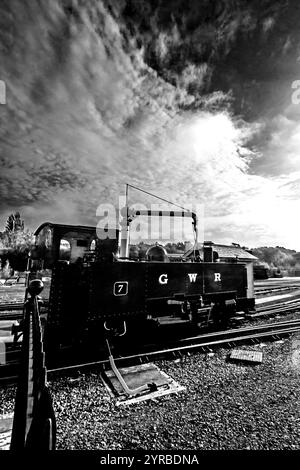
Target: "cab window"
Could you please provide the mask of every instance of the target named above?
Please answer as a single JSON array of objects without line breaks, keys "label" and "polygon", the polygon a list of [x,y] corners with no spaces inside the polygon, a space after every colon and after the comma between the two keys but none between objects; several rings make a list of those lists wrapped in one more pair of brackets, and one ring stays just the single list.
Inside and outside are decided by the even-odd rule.
[{"label": "cab window", "polygon": [[65,260],[69,261],[71,257],[71,246],[68,240],[63,239],[62,238],[60,242],[59,253],[59,260]]}]

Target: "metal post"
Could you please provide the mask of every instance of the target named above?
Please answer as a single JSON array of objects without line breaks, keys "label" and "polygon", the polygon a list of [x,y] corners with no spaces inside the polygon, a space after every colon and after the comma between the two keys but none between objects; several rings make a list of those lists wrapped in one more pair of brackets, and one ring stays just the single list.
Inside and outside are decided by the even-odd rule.
[{"label": "metal post", "polygon": [[46,381],[47,376],[45,365],[45,357],[43,349],[42,332],[39,312],[38,295],[43,290],[43,282],[37,279],[30,282],[28,289],[30,297],[25,303],[24,309],[22,353],[18,385],[16,394],[12,436],[10,450],[35,449],[51,450],[55,448],[56,432],[56,422],[50,393]]}]

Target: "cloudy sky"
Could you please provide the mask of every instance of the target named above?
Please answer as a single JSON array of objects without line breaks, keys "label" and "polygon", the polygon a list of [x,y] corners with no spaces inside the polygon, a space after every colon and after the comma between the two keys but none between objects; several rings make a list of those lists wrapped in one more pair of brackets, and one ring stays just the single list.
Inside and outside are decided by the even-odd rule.
[{"label": "cloudy sky", "polygon": [[[227,243],[236,242],[250,246],[277,245],[300,250],[300,88],[297,94],[297,82],[300,78],[300,3],[296,0],[84,0],[0,0],[0,78],[6,85],[6,104],[0,104],[0,230],[12,210],[20,210],[29,228],[35,228],[44,221],[97,224],[96,210],[100,203],[116,203],[127,182],[183,205],[203,204],[205,212],[205,239]],[[139,195],[133,195],[133,202],[150,202]]]}]

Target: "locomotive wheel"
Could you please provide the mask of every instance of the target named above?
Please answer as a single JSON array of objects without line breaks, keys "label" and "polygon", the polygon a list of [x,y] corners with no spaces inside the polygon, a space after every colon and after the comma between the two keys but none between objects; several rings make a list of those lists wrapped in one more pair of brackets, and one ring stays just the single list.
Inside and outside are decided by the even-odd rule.
[{"label": "locomotive wheel", "polygon": [[211,312],[211,317],[214,325],[218,327],[223,327],[227,326],[228,320],[228,316],[227,318],[225,304],[221,303],[217,303],[213,305]]},{"label": "locomotive wheel", "polygon": [[197,302],[191,302],[190,305],[190,312],[189,317],[191,322],[194,326],[198,326],[200,320],[198,312],[198,306]]},{"label": "locomotive wheel", "polygon": [[191,303],[187,301],[184,301],[181,305],[181,311],[182,315],[181,316],[183,319],[192,320],[192,316]]},{"label": "locomotive wheel", "polygon": [[210,315],[213,321],[213,324],[217,326],[225,327],[229,324],[230,319],[234,314],[236,310],[236,303],[234,299],[231,299],[227,300],[223,301],[225,302],[220,302],[213,305]]}]

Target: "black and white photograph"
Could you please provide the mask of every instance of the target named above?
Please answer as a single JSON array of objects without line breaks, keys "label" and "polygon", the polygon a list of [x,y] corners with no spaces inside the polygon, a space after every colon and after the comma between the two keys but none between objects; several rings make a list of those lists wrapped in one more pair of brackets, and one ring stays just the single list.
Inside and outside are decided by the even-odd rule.
[{"label": "black and white photograph", "polygon": [[3,456],[13,456],[23,451],[50,451],[49,456],[93,457],[93,464],[134,468],[140,465],[204,465],[207,450],[220,457],[234,451],[249,451],[245,456],[265,451],[300,451],[300,2],[296,0],[0,0],[0,449]]}]

